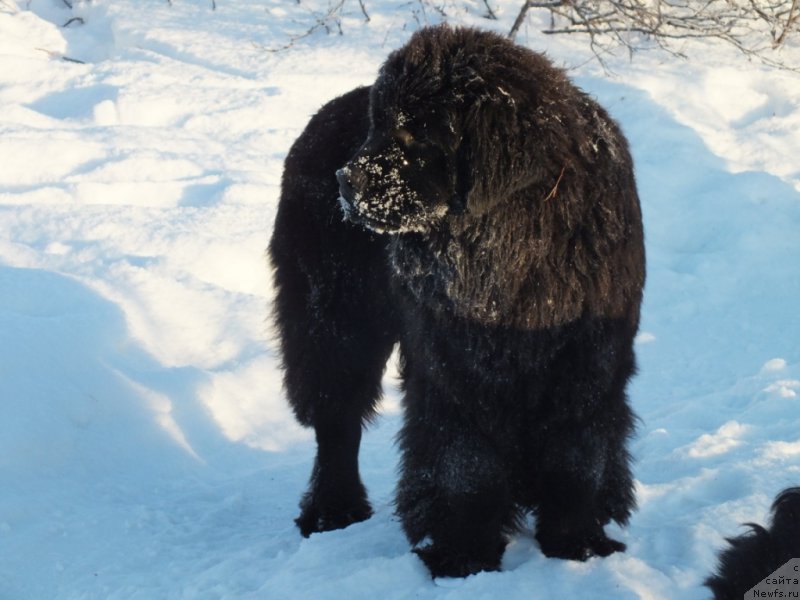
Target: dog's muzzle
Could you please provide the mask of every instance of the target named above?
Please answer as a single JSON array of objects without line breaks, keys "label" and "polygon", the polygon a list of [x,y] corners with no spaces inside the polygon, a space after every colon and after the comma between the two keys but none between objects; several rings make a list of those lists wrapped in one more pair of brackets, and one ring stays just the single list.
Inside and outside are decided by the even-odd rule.
[{"label": "dog's muzzle", "polygon": [[339,203],[344,215],[345,219],[355,223],[361,220],[355,207],[359,193],[359,186],[363,184],[363,176],[358,176],[358,171],[346,166],[336,171],[336,177],[339,184]]}]

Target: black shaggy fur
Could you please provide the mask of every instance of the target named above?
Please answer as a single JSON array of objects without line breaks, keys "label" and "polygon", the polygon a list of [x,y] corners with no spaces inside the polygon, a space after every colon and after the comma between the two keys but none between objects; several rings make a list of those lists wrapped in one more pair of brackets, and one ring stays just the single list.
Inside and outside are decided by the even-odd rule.
[{"label": "black shaggy fur", "polygon": [[371,515],[357,459],[362,424],[372,416],[386,359],[396,341],[400,343],[405,419],[400,438],[403,459],[396,506],[405,531],[433,575],[461,575],[499,568],[507,538],[528,511],[536,513],[536,536],[545,555],[580,560],[625,549],[602,530],[611,519],[624,525],[635,505],[627,444],[635,422],[624,391],[635,368],[633,348],[645,275],[641,215],[627,142],[610,116],[543,57],[491,33],[442,26],[421,30],[386,60],[373,87],[356,89],[324,106],[295,143],[286,160],[280,204],[270,248],[277,291],[275,309],[289,399],[300,422],[315,428],[319,452],[297,522],[303,534],[343,527]]},{"label": "black shaggy fur", "polygon": [[751,531],[735,538],[728,538],[730,546],[721,553],[717,572],[705,582],[713,593],[715,600],[741,600],[745,593],[769,575],[793,558],[800,558],[800,486],[782,491],[777,497],[772,506],[772,520],[768,529],[756,524],[747,524]]}]

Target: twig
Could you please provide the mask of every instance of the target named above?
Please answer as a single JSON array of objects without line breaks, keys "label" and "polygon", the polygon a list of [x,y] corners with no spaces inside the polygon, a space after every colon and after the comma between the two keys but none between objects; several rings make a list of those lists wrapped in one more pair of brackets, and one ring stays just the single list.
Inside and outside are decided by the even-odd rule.
[{"label": "twig", "polygon": [[366,22],[370,22],[371,20],[368,13],[367,12],[364,0],[359,0],[359,3],[362,13],[364,16]]},{"label": "twig", "polygon": [[[211,0],[211,7],[212,11],[215,11],[217,8],[216,0]],[[173,4],[172,0],[166,0],[168,5],[171,7]]]},{"label": "twig", "polygon": [[510,40],[514,41],[519,30],[521,26],[524,21],[528,11],[531,7],[531,0],[525,0],[507,36]]},{"label": "twig", "polygon": [[[343,35],[342,20],[342,12],[346,0],[337,0],[330,4],[326,13],[313,15],[315,21],[305,32],[291,36],[286,43],[278,47],[266,48],[267,52],[280,52],[294,47],[297,42],[310,36],[323,28],[329,35],[334,27],[339,35]],[[361,11],[364,17],[365,21],[369,22],[370,18],[363,0],[359,0]]]},{"label": "twig", "polygon": [[544,199],[544,201],[548,201],[556,197],[558,190],[559,185],[563,178],[566,168],[566,164],[562,168],[560,173],[554,186],[547,196]]},{"label": "twig", "polygon": [[72,17],[62,25],[62,28],[65,28],[69,26],[74,23],[79,23],[77,24],[83,25],[85,24],[85,20],[81,17]]},{"label": "twig", "polygon": [[489,4],[489,0],[483,0],[483,3],[487,11],[487,18],[491,20],[497,20],[497,16]]},{"label": "twig", "polygon": [[798,12],[798,5],[800,4],[800,0],[793,0],[793,1],[784,25],[780,34],[773,42],[773,47],[776,48],[782,45],[785,41],[787,35],[793,27],[797,25],[800,15]]},{"label": "twig", "polygon": [[45,53],[51,58],[57,58],[64,61],[79,64],[86,64],[84,61],[66,56],[54,51],[48,50],[44,48],[39,47],[35,48],[35,49]]},{"label": "twig", "polygon": [[515,40],[517,33],[525,19],[530,8],[544,8],[552,10],[566,4],[570,4],[570,0],[553,0],[542,2],[534,2],[531,0],[525,0],[522,5],[518,14],[507,36],[511,41]]}]

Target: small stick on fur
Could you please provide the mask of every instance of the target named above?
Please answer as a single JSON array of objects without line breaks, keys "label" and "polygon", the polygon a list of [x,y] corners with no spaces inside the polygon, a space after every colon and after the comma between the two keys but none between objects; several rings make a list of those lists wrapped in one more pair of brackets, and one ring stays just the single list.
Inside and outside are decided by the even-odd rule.
[{"label": "small stick on fur", "polygon": [[566,168],[566,164],[562,169],[554,186],[547,196],[544,198],[544,202],[550,200],[556,197],[558,190],[559,185],[564,175]]}]

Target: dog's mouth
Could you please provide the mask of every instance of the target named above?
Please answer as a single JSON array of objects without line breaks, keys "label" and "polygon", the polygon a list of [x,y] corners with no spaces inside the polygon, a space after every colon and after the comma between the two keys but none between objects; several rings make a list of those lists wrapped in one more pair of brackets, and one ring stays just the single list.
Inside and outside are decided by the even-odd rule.
[{"label": "dog's mouth", "polygon": [[396,224],[392,224],[375,218],[357,209],[351,199],[348,199],[340,190],[340,195],[338,199],[344,220],[355,225],[380,234],[384,234],[401,233],[403,228]]}]

